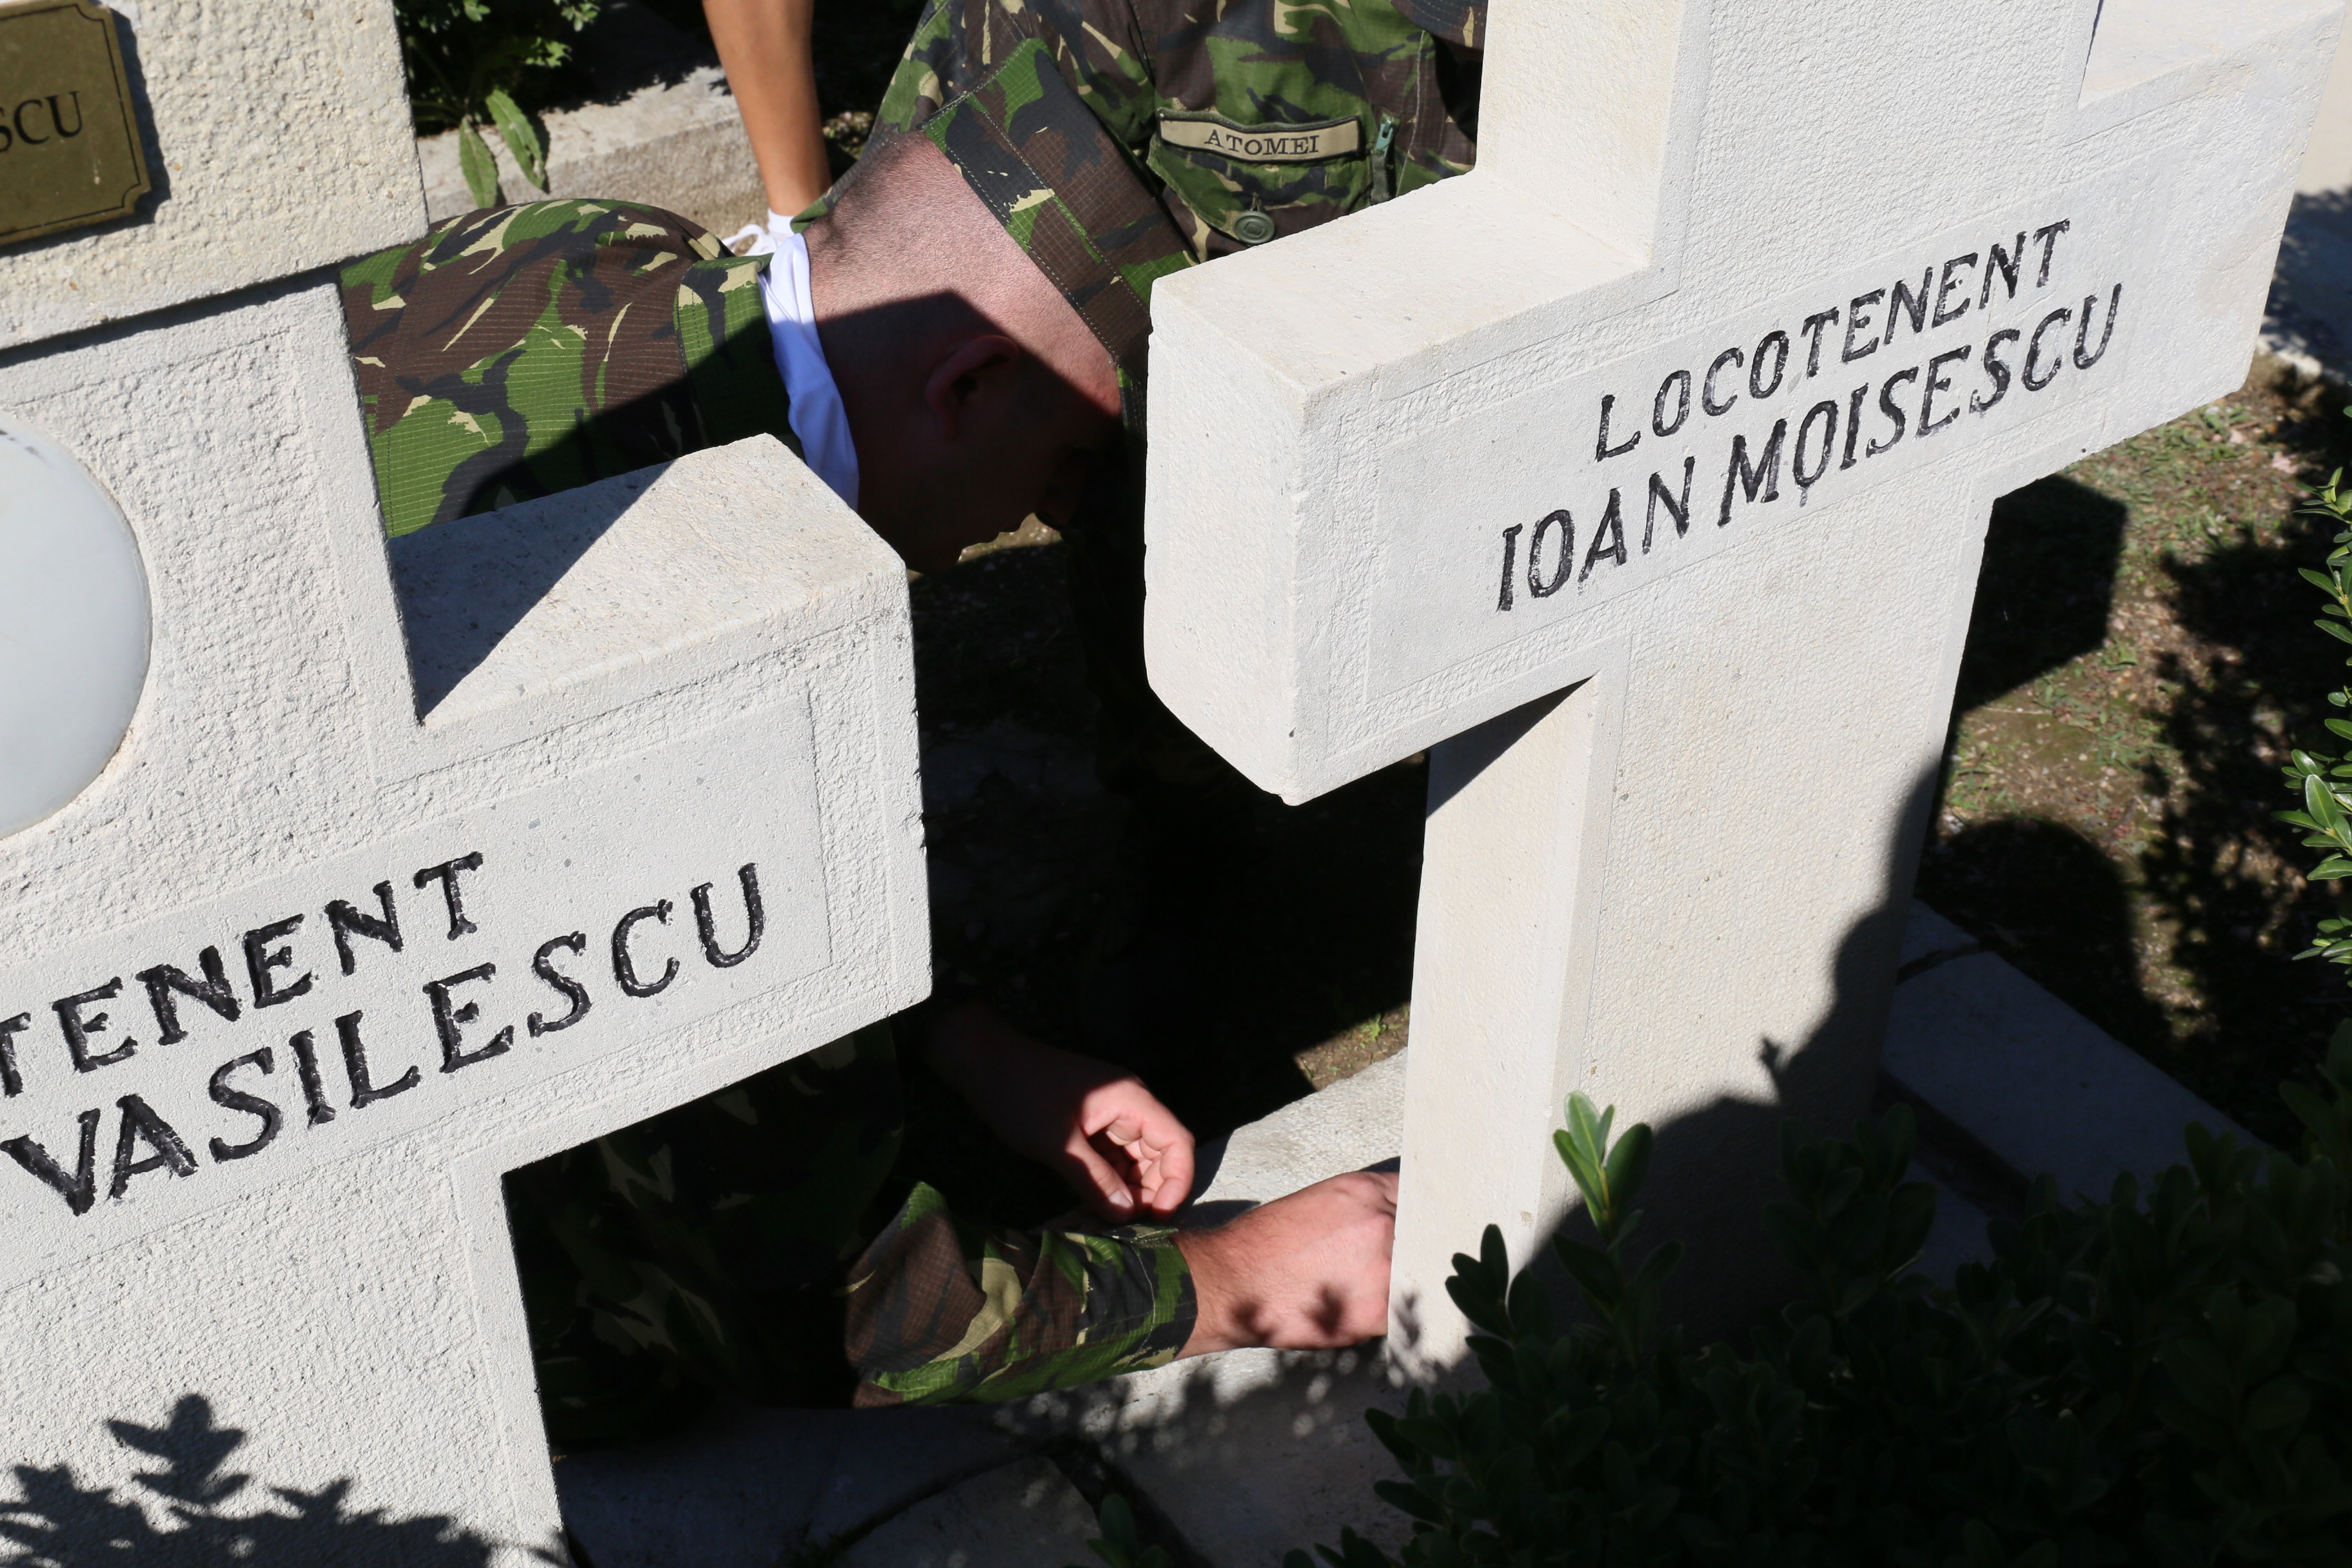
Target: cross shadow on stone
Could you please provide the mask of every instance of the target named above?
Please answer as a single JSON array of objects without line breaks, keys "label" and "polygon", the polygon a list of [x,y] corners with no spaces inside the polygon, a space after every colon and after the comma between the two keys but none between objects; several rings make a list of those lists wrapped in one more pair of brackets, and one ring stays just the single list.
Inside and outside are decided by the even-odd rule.
[{"label": "cross shadow on stone", "polygon": [[[84,1479],[68,1465],[13,1467],[18,1500],[0,1503],[0,1563],[9,1568],[92,1568],[118,1563],[150,1568],[223,1568],[237,1563],[399,1564],[403,1568],[487,1568],[498,1552],[495,1543],[444,1516],[393,1517],[383,1510],[353,1508],[354,1478],[341,1478],[315,1489],[254,1484],[254,1477],[226,1468],[247,1433],[216,1424],[209,1400],[192,1393],[180,1399],[164,1423],[152,1427],[120,1418],[105,1424],[121,1447],[156,1464],[135,1472],[127,1487]],[[534,1561],[558,1564],[569,1560],[551,1543],[530,1553]]]},{"label": "cross shadow on stone", "polygon": [[413,531],[389,541],[388,553],[406,628],[419,716],[429,715],[462,680],[481,666],[510,631],[555,590],[565,575],[669,468],[666,465],[625,474],[550,498],[527,519],[502,510],[460,518]]}]

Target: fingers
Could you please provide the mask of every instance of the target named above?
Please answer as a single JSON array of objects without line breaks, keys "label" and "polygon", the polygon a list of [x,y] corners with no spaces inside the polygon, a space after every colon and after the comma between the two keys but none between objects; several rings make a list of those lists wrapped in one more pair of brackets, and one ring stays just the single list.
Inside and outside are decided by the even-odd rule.
[{"label": "fingers", "polygon": [[1064,1176],[1075,1191],[1097,1212],[1114,1221],[1126,1221],[1135,1216],[1136,1200],[1122,1176],[1082,1137],[1073,1137],[1063,1150]]},{"label": "fingers", "polygon": [[1194,1172],[1195,1140],[1184,1124],[1136,1079],[1129,1079],[1101,1087],[1088,1096],[1082,1114],[1082,1131],[1111,1145],[1120,1159],[1132,1164],[1132,1181],[1149,1212],[1162,1218],[1173,1214],[1190,1195]]},{"label": "fingers", "polygon": [[1163,1216],[1172,1215],[1190,1197],[1194,1173],[1194,1140],[1190,1131],[1178,1123],[1159,1159],[1159,1182],[1149,1195],[1149,1205],[1154,1213]]},{"label": "fingers", "polygon": [[1255,1208],[1220,1227],[1182,1234],[1179,1239],[1194,1268],[1204,1322],[1185,1353],[1244,1344],[1262,1344],[1288,1349],[1335,1348],[1385,1331],[1397,1183],[1392,1173],[1353,1173],[1328,1179]]}]

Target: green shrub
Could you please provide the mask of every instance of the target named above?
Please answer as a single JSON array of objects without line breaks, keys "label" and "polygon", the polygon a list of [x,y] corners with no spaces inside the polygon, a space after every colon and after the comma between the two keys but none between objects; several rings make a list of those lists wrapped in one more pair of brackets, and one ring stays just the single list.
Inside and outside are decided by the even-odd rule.
[{"label": "green shrub", "polygon": [[1801,1296],[1740,1352],[1722,1343],[1694,1355],[1657,1327],[1659,1289],[1675,1262],[1671,1243],[1635,1263],[1628,1251],[1650,1136],[1639,1126],[1611,1145],[1609,1117],[1578,1096],[1558,1143],[1601,1242],[1553,1244],[1586,1307],[1582,1321],[1559,1330],[1532,1272],[1509,1277],[1499,1232],[1489,1226],[1479,1258],[1457,1257],[1449,1291],[1476,1330],[1470,1345],[1490,1386],[1466,1395],[1414,1394],[1403,1415],[1370,1418],[1407,1476],[1376,1489],[1416,1521],[1400,1561],[1349,1531],[1323,1560],[1349,1568],[1508,1564],[1885,1564],[1920,1568],[2249,1561],[2352,1564],[2352,1227],[2341,1171],[2352,1148],[2352,1037],[2330,1053],[2327,1100],[2310,1099],[2311,1147],[2300,1162],[2189,1130],[2188,1165],[2166,1171],[2144,1195],[2126,1176],[2105,1202],[2066,1203],[2044,1177],[2020,1220],[1992,1226],[1993,1263],[1964,1266],[1948,1291],[1908,1273],[1934,1217],[1933,1188],[1905,1181],[1913,1132],[1902,1106],[1845,1142],[1784,1129],[1781,1172],[1790,1197],[1767,1207],[1764,1223],[1803,1279]]},{"label": "green shrub", "polygon": [[495,126],[527,179],[543,190],[546,185],[543,138],[518,101],[531,101],[530,89],[545,81],[571,58],[568,38],[588,26],[599,14],[602,0],[394,0],[413,112],[420,134],[457,128],[462,169],[476,204],[488,207],[501,199],[495,163],[479,130],[485,124]]},{"label": "green shrub", "polygon": [[1104,1535],[1087,1542],[1092,1552],[1106,1568],[1173,1568],[1168,1552],[1159,1545],[1146,1542],[1130,1504],[1119,1493],[1106,1493],[1097,1515]]},{"label": "green shrub", "polygon": [[[2310,831],[2305,845],[2324,852],[2322,861],[2306,875],[2313,881],[2342,881],[2352,875],[2352,762],[2343,753],[2296,749],[2285,772],[2288,788],[2303,799],[2303,810],[2279,813],[2280,819]],[[2352,645],[2352,489],[2346,489],[2340,468],[2325,486],[2311,489],[2304,510],[2342,524],[2323,571],[2302,568],[2302,575],[2320,590],[2326,600],[2317,628],[2340,641]],[[2342,914],[2342,890],[2338,889],[2339,914],[2319,922],[2317,941],[2298,958],[2322,957],[2339,964],[2352,965],[2352,919]],[[2352,718],[2326,719],[2326,729],[2341,740],[2352,741]],[[2352,709],[2352,688],[2330,692],[2326,700],[2340,712]]]}]

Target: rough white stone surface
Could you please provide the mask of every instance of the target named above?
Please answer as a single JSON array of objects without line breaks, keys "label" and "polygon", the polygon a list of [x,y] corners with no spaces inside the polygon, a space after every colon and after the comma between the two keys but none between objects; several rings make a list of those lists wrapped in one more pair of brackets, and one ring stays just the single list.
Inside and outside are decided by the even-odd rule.
[{"label": "rough white stone surface", "polygon": [[[1791,7],[1496,0],[1476,173],[1165,282],[1156,295],[1147,644],[1155,688],[1187,721],[1260,784],[1298,801],[1436,743],[1416,973],[1397,1300],[1439,1321],[1450,1252],[1493,1220],[1522,1257],[1557,1223],[1567,1195],[1542,1136],[1575,1088],[1659,1128],[1652,1221],[1693,1241],[1687,1280],[1733,1281],[1721,1299],[1681,1303],[1702,1322],[1729,1320],[1774,1274],[1746,1218],[1769,1175],[1780,1116],[1844,1125],[1865,1100],[1990,500],[2007,489],[2239,384],[2342,11],[2332,0],[1816,0]],[[1753,500],[1731,487],[1735,452],[1759,477]]]},{"label": "rough white stone surface", "polygon": [[[681,81],[647,85],[618,102],[551,110],[545,116],[548,185],[545,194],[524,178],[500,139],[488,138],[506,200],[520,201],[549,195],[600,197],[645,203],[676,212],[724,237],[746,223],[765,219],[766,199],[751,149],[723,74],[715,64],[691,70]],[[467,212],[476,205],[459,166],[456,132],[445,132],[418,142],[427,210],[432,221]]]},{"label": "rough white stone surface", "polygon": [[[397,585],[381,531],[332,287],[311,282],[121,324],[0,365],[0,411],[69,450],[121,505],[148,572],[154,637],[146,689],[120,752],[71,805],[0,843],[0,1023],[15,1016],[0,1147],[28,1138],[58,1167],[55,1184],[0,1155],[0,1408],[9,1412],[9,1459],[121,1487],[143,1459],[114,1440],[110,1420],[155,1426],[192,1394],[246,1438],[235,1460],[257,1484],[315,1490],[347,1479],[352,1508],[455,1521],[517,1563],[552,1540],[557,1517],[498,1185],[499,1173],[725,1084],[911,1003],[928,985],[911,666],[904,569],[887,547],[766,438],[688,458],[645,483],[444,525]],[[467,668],[453,711],[420,722],[410,652],[424,671]],[[378,919],[393,901],[402,943],[349,931],[342,959],[329,910]],[[478,605],[502,626],[467,624],[461,555],[479,542]],[[747,910],[738,868],[756,865],[764,930],[747,957]],[[141,973],[173,965],[196,989],[218,963],[217,1006]],[[336,1539],[357,1561],[392,1553],[363,1521]],[[432,868],[466,856],[460,922]],[[547,971],[584,987],[590,1011],[559,1030],[570,1003]],[[84,1026],[79,1070],[66,1020]]]},{"label": "rough white stone surface", "polygon": [[[732,632],[790,636],[800,628],[774,617],[779,603],[823,616],[848,584],[886,555],[868,531],[844,527],[846,509],[824,502],[829,490],[776,439],[752,437],[728,448],[604,480],[538,502],[419,531],[392,541],[388,549],[427,726],[455,726],[523,699],[554,693],[647,666],[674,682],[677,657]],[[709,591],[687,598],[677,588],[685,580],[710,584]]]},{"label": "rough white stone surface", "polygon": [[333,263],[414,236],[424,228],[422,195],[391,0],[332,0],[305,6],[257,0],[139,0],[116,7],[124,23],[124,54],[156,189],[132,218],[0,248],[0,349]]}]

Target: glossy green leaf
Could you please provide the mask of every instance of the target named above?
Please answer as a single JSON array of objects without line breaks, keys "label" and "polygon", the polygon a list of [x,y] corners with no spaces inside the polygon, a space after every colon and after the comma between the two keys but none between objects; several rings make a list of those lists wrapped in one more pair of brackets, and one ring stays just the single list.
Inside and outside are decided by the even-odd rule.
[{"label": "glossy green leaf", "polygon": [[491,89],[484,100],[505,144],[526,178],[544,193],[548,188],[544,146],[539,132],[504,89]]},{"label": "glossy green leaf", "polygon": [[457,134],[460,169],[477,209],[497,206],[501,199],[496,163],[472,121],[460,124]]}]

